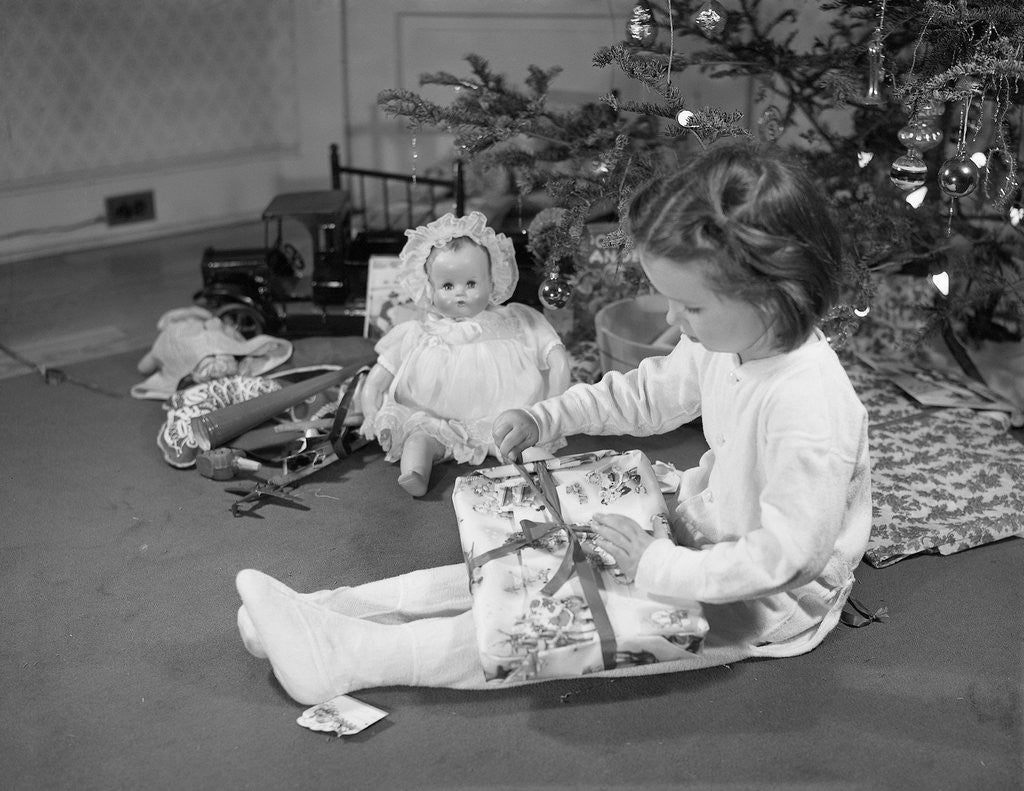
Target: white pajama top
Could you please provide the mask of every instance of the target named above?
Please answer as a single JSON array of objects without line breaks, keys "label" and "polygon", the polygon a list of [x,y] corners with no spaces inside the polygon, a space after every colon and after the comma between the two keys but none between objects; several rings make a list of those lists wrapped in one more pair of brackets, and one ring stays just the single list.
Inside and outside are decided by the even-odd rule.
[{"label": "white pajama top", "polygon": [[665,357],[649,358],[628,374],[611,372],[595,385],[577,385],[528,409],[539,425],[541,442],[577,433],[643,436],[667,432],[701,416],[708,449],[697,466],[682,473],[673,527],[678,545],[662,537],[649,546],[640,560],[635,583],[652,596],[704,602],[712,632],[726,633],[726,640],[750,646],[750,655],[786,656],[810,651],[836,624],[853,582],[853,572],[865,551],[871,524],[870,468],[867,435],[867,415],[834,351],[818,332],[793,352],[740,364],[737,354],[711,352],[685,338]]}]

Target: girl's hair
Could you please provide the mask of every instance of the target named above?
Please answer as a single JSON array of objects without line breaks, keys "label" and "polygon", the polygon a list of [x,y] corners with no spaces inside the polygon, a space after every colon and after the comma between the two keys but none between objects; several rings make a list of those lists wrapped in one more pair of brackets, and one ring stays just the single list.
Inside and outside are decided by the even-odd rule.
[{"label": "girl's hair", "polygon": [[712,146],[672,175],[652,179],[635,192],[628,208],[628,225],[636,245],[648,253],[685,264],[702,261],[709,286],[717,293],[760,306],[770,318],[781,349],[790,350],[801,344],[838,299],[842,277],[842,245],[821,193],[803,170],[779,151],[748,142]]}]

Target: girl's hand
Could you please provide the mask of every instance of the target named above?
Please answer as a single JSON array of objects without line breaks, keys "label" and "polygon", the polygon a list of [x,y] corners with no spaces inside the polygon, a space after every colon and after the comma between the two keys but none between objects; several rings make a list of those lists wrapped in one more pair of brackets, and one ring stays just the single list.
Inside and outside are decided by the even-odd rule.
[{"label": "girl's hand", "polygon": [[495,420],[492,430],[494,442],[499,451],[500,457],[506,461],[516,461],[526,449],[535,446],[539,440],[539,429],[536,423],[528,413],[520,409],[512,409],[501,413]]},{"label": "girl's hand", "polygon": [[634,580],[641,556],[647,548],[658,536],[653,536],[644,530],[639,523],[627,517],[614,514],[594,514],[593,521],[598,537],[596,541],[597,546],[611,555],[629,582]]}]

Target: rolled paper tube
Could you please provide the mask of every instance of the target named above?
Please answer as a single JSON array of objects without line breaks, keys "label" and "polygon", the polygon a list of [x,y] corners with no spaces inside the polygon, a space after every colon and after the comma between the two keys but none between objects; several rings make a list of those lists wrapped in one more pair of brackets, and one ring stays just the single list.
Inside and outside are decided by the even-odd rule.
[{"label": "rolled paper tube", "polygon": [[196,417],[191,420],[192,433],[200,450],[206,451],[223,445],[227,442],[329,387],[339,384],[354,374],[361,366],[373,363],[372,359],[362,360],[335,371],[331,371],[240,403],[230,405]]}]

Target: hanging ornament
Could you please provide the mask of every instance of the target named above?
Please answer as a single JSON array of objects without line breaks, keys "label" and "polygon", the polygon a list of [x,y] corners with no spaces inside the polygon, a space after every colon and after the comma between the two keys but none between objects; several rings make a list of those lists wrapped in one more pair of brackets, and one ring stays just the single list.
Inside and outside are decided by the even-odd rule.
[{"label": "hanging ornament", "polygon": [[898,131],[897,136],[900,142],[904,147],[922,152],[932,149],[942,141],[944,136],[942,131],[937,125],[914,118],[909,124]]},{"label": "hanging ornament", "polygon": [[412,157],[411,174],[412,184],[417,184],[418,173],[417,168],[418,161],[417,138],[415,134],[413,134],[411,140]]},{"label": "hanging ornament", "polygon": [[588,169],[591,175],[599,177],[609,173],[612,168],[612,162],[609,154],[601,154],[590,160]]},{"label": "hanging ornament", "polygon": [[884,37],[886,0],[880,0],[877,25],[871,36],[867,47],[868,61],[868,83],[864,95],[860,100],[865,106],[879,106],[883,104],[882,89],[882,84],[885,75],[883,62],[884,56]]},{"label": "hanging ornament", "polygon": [[[966,141],[971,98],[969,95],[964,101],[961,116],[961,125],[957,153],[943,163],[938,172],[938,183],[940,188],[946,195],[956,199],[965,197],[973,192],[978,186],[980,182],[980,172],[978,166],[966,155]],[[953,204],[950,208],[950,221],[953,215]]]},{"label": "hanging ornament", "polygon": [[908,105],[904,105],[909,115],[913,111],[913,117],[933,123],[936,123],[935,119],[942,116],[945,111],[945,104],[940,100],[933,97],[919,99],[915,108]]},{"label": "hanging ornament", "polygon": [[893,184],[904,191],[916,190],[925,184],[927,176],[927,166],[918,150],[910,149],[907,154],[899,157],[892,164],[890,170],[890,179]]},{"label": "hanging ornament", "polygon": [[883,104],[881,89],[881,84],[884,76],[882,63],[884,49],[882,28],[878,27],[873,33],[867,48],[869,68],[868,73],[868,82],[865,94],[861,100],[863,104],[871,106],[879,106]]},{"label": "hanging ornament", "polygon": [[561,309],[567,305],[572,295],[572,289],[564,280],[558,271],[552,271],[541,284],[538,289],[538,297],[543,307],[554,310]]},{"label": "hanging ornament", "polygon": [[728,13],[718,0],[706,0],[694,17],[694,22],[704,35],[710,38],[717,36],[725,27]]},{"label": "hanging ornament", "polygon": [[1006,208],[1015,196],[1020,186],[1015,157],[999,147],[988,159],[984,182],[984,190],[987,198],[991,199],[995,208],[1001,210]]},{"label": "hanging ornament", "polygon": [[658,26],[649,3],[643,0],[634,6],[627,26],[627,34],[630,40],[641,47],[649,47],[657,39],[658,31]]},{"label": "hanging ornament", "polygon": [[692,121],[694,117],[694,113],[691,110],[683,109],[676,114],[676,119],[680,126],[687,127]]},{"label": "hanging ornament", "polygon": [[774,105],[769,105],[762,113],[757,123],[757,134],[762,141],[769,143],[774,143],[785,131],[782,114],[778,107]]},{"label": "hanging ornament", "polygon": [[978,186],[980,178],[979,170],[976,164],[963,154],[958,154],[944,162],[938,172],[938,181],[940,189],[947,195],[954,198],[961,198],[971,194]]}]

